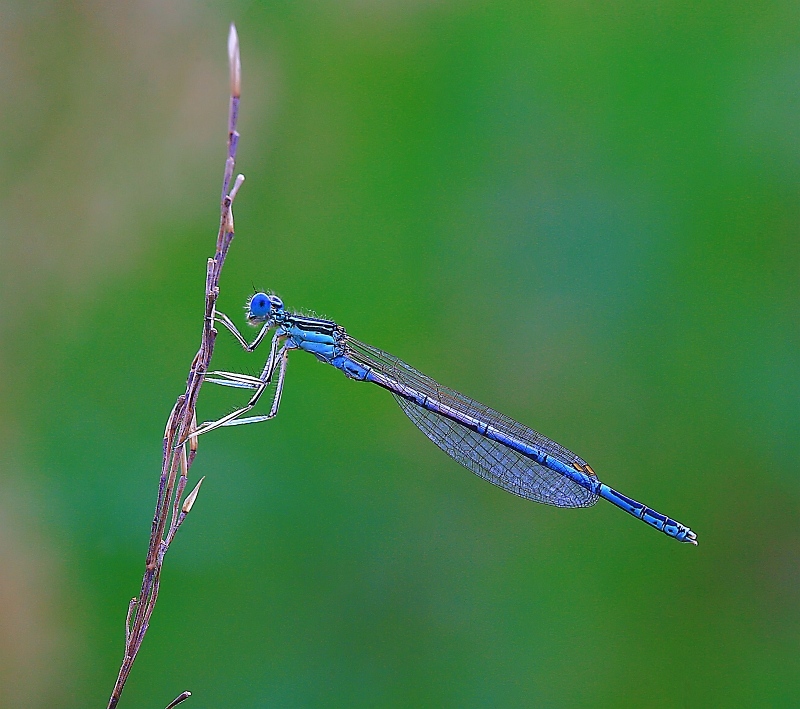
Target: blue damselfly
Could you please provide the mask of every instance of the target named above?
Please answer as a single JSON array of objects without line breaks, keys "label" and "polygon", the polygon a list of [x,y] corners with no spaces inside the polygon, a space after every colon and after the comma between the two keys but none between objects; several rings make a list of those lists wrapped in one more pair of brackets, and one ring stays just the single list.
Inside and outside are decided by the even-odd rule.
[{"label": "blue damselfly", "polygon": [[[245,350],[252,351],[262,342],[269,331],[275,329],[267,361],[259,377],[229,372],[215,372],[206,380],[222,385],[254,390],[254,394],[246,405],[215,421],[203,423],[192,435],[200,435],[221,426],[230,426],[266,421],[276,416],[283,388],[288,351],[295,349],[303,350],[340,370],[349,378],[373,383],[391,392],[403,410],[417,427],[451,457],[484,479],[520,497],[560,507],[589,507],[601,497],[678,541],[697,544],[695,533],[687,527],[616,491],[599,480],[591,467],[575,454],[541,434],[486,406],[438,383],[390,354],[354,339],[334,321],[298,314],[285,309],[280,297],[257,292],[247,303],[247,321],[261,328],[252,343],[248,343],[228,317],[217,311],[215,316],[237,339]],[[269,414],[245,417],[272,382],[276,371],[275,391]]]}]

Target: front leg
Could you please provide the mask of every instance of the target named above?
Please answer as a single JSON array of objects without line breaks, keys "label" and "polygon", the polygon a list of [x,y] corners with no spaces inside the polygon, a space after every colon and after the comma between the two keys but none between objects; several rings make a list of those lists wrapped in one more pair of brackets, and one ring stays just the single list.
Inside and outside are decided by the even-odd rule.
[{"label": "front leg", "polygon": [[239,331],[235,324],[223,313],[215,310],[214,318],[219,321],[222,325],[232,333],[242,347],[248,352],[254,351],[262,341],[270,328],[269,320],[264,323],[252,343],[248,343],[244,337]]}]

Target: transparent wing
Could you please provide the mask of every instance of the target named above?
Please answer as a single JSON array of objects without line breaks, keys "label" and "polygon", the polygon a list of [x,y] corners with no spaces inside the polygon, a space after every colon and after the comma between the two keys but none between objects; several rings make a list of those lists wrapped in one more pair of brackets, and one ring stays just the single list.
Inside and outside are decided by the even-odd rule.
[{"label": "transparent wing", "polygon": [[[400,406],[416,426],[448,455],[484,479],[520,497],[560,507],[589,507],[597,501],[597,496],[571,480],[502,444],[487,438],[443,416],[423,408],[400,396],[394,395]],[[440,384],[391,355],[364,343],[348,338],[348,354],[362,364],[377,370],[439,402],[490,424],[500,430],[537,447],[544,452],[568,465],[575,464],[583,469],[586,463],[572,452],[539,433],[484,405]]]}]

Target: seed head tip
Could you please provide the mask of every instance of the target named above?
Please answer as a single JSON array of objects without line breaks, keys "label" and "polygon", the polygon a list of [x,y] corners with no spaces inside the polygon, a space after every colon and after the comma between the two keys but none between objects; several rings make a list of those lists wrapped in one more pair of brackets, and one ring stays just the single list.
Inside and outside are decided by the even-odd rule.
[{"label": "seed head tip", "polygon": [[228,41],[228,49],[230,73],[231,94],[236,98],[240,97],[241,67],[238,35],[236,30],[235,25],[231,23]]}]

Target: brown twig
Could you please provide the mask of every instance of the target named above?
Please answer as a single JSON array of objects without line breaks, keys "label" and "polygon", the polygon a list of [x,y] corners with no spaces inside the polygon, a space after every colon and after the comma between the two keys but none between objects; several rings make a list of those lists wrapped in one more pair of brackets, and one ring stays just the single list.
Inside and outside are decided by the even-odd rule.
[{"label": "brown twig", "polygon": [[[212,356],[217,332],[214,326],[215,305],[219,294],[219,278],[234,232],[232,204],[244,178],[239,174],[229,192],[234,171],[239,134],[236,130],[240,92],[241,72],[238,37],[235,28],[231,25],[228,42],[231,94],[229,115],[228,150],[223,179],[220,222],[214,257],[208,260],[205,289],[205,310],[200,347],[191,364],[185,391],[177,400],[167,421],[163,443],[163,461],[144,574],[139,595],[130,601],[125,624],[126,639],[124,656],[115,685],[108,703],[108,709],[116,707],[148,628],[158,595],[160,576],[164,557],[178,530],[191,510],[203,480],[181,501],[188,479],[188,474],[197,453],[197,439],[190,434],[197,428],[195,411],[196,401]],[[188,691],[178,696],[166,709],[175,707],[191,695]],[[173,513],[167,528],[170,509]]]}]

